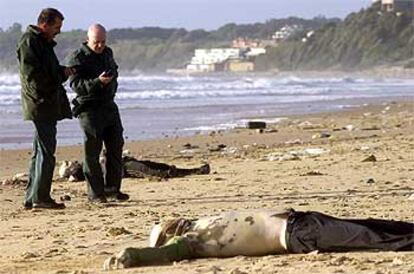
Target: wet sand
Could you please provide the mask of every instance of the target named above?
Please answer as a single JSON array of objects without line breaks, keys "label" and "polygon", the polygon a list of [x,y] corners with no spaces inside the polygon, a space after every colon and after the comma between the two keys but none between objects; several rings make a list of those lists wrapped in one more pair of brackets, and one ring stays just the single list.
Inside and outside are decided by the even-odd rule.
[{"label": "wet sand", "polygon": [[[256,130],[238,129],[228,132],[217,132],[206,135],[147,141],[128,142],[125,147],[134,157],[172,164],[181,167],[192,167],[208,161],[213,171],[208,175],[197,175],[160,181],[153,179],[123,179],[123,191],[131,195],[131,201],[98,206],[87,203],[85,182],[63,182],[56,180],[53,184],[53,197],[58,198],[68,195],[71,199],[64,211],[34,210],[22,210],[24,185],[0,185],[0,273],[102,273],[102,262],[110,255],[130,246],[146,247],[149,230],[155,221],[170,216],[194,217],[241,209],[292,207],[299,210],[316,210],[342,217],[376,217],[414,222],[414,102],[388,102],[380,105],[363,107],[341,112],[289,117],[278,124],[268,125],[269,132],[260,133]],[[110,272],[117,273],[346,273],[414,273],[414,252],[354,252],[335,254],[279,255],[260,257],[239,257],[223,259],[201,259],[176,263],[171,265],[136,268]],[[30,150],[0,150],[0,179],[10,178],[14,174],[27,171]],[[81,146],[58,147],[57,160],[80,160],[82,156]],[[371,155],[375,155],[376,161],[362,162]],[[185,149],[184,144],[191,144],[193,149]],[[223,150],[216,149],[218,145],[227,145]]]}]

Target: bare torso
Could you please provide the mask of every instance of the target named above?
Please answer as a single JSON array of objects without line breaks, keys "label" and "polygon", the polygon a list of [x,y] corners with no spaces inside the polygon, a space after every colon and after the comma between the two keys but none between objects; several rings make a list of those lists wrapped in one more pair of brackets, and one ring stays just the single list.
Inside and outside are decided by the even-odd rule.
[{"label": "bare torso", "polygon": [[261,211],[230,212],[217,216],[201,218],[195,221],[191,229],[183,236],[189,239],[196,254],[202,257],[225,257],[241,255],[254,256],[282,253],[286,253],[286,228],[288,213],[287,211],[266,210],[260,210]]}]

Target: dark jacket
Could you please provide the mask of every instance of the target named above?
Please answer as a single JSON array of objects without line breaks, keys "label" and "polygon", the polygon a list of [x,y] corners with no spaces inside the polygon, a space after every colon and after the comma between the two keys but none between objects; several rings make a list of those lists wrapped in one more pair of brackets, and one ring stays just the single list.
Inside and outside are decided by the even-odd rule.
[{"label": "dark jacket", "polygon": [[69,102],[64,88],[62,84],[67,78],[64,73],[64,67],[60,65],[54,50],[55,42],[49,41],[42,36],[40,31],[34,26],[29,26],[18,42],[17,49],[17,54],[21,83],[22,105],[23,115],[25,120],[60,120],[66,118],[72,118]]},{"label": "dark jacket", "polygon": [[[117,79],[118,75],[118,66],[114,60],[112,50],[107,46],[101,54],[94,53],[84,42],[81,47],[72,54],[69,61],[69,65],[76,68],[77,73],[70,78],[70,85],[77,95],[77,96],[73,102],[75,106],[74,111],[75,116],[80,113],[86,111],[94,111],[95,109],[104,108],[107,106],[110,108],[116,108],[114,100],[118,85]],[[103,85],[98,78],[101,73],[110,70],[113,75],[113,79],[108,85]]]}]

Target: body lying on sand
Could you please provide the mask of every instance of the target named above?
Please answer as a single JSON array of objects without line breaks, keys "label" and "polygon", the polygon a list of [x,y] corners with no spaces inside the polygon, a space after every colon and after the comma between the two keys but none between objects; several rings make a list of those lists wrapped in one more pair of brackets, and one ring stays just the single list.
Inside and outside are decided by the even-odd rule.
[{"label": "body lying on sand", "polygon": [[[137,160],[136,158],[128,156],[123,156],[123,178],[152,178],[165,179],[181,177],[192,175],[204,175],[210,173],[210,164],[204,164],[198,167],[192,168],[179,168],[173,165],[146,160]],[[85,180],[83,169],[83,165],[77,161],[62,161],[59,167],[59,180],[67,180],[71,182],[77,182]],[[29,179],[26,173],[15,174],[12,178],[1,180],[0,185],[26,185]],[[101,162],[101,167],[104,174],[105,172],[105,163]]]},{"label": "body lying on sand", "polygon": [[[139,160],[130,156],[123,156],[123,178],[137,178],[154,177],[164,179],[187,176],[188,175],[195,175],[210,174],[210,168],[209,164],[204,164],[199,167],[193,168],[179,168],[173,165],[146,160]],[[84,176],[82,164],[76,161],[63,161],[59,169],[59,174],[60,178],[64,178],[73,181],[82,181],[86,178]],[[105,174],[105,163],[106,159],[103,155],[100,160],[103,173]]]},{"label": "body lying on sand", "polygon": [[194,220],[178,218],[154,226],[150,235],[150,246],[146,248],[126,248],[117,255],[109,257],[104,263],[104,270],[150,265],[163,264],[189,259],[212,257],[229,257],[241,255],[250,256],[261,256],[275,254],[321,252],[340,252],[369,250],[392,251],[414,251],[414,223],[388,220],[370,219],[341,219],[313,211],[303,212],[291,209],[287,210],[260,210],[244,212],[228,212],[218,216],[206,217]]}]

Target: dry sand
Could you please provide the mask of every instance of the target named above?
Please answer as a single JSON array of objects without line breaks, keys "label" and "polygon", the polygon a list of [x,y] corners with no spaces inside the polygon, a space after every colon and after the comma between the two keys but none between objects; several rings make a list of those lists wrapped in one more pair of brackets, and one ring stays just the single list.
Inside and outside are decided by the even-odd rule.
[{"label": "dry sand", "polygon": [[[85,183],[53,182],[53,197],[71,196],[71,201],[66,202],[67,209],[60,211],[22,209],[24,186],[0,185],[0,273],[101,273],[104,259],[126,247],[143,247],[147,245],[148,232],[154,221],[169,216],[195,217],[235,209],[290,207],[300,210],[316,210],[342,217],[370,217],[414,221],[414,104],[410,102],[399,103],[391,102],[377,106],[369,106],[348,111],[307,116],[290,117],[279,124],[269,126],[274,132],[259,133],[254,130],[238,129],[231,132],[181,138],[126,143],[126,148],[136,157],[187,167],[197,166],[203,162],[209,162],[213,172],[209,175],[199,175],[161,181],[146,179],[124,179],[123,190],[131,195],[131,201],[103,206],[90,205],[86,202]],[[116,273],[374,273],[414,273],[414,252],[355,252],[336,254],[278,255],[259,257],[239,257],[223,259],[202,259],[180,262],[172,265],[136,268],[111,272]],[[26,171],[30,150],[1,150],[0,179],[6,179],[17,173]],[[81,160],[82,148],[78,146],[58,147],[57,160]],[[318,156],[307,155],[304,151],[310,148],[323,149],[324,153]],[[223,151],[211,152],[219,143],[228,146]],[[375,155],[377,162],[361,162],[370,155]],[[186,143],[199,147],[183,151]],[[331,133],[331,138],[321,138],[320,133]],[[291,151],[296,151],[297,157],[292,157]]]}]

